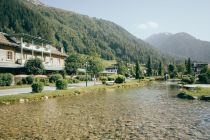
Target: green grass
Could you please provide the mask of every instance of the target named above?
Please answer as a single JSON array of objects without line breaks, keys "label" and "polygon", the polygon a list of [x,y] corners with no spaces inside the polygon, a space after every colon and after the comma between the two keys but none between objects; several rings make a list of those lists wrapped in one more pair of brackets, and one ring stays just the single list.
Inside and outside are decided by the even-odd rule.
[{"label": "green grass", "polygon": [[198,97],[203,96],[210,96],[210,88],[198,88],[194,90],[184,90],[185,93],[189,95]]},{"label": "green grass", "polygon": [[112,89],[129,88],[141,87],[149,83],[149,80],[143,80],[139,82],[140,81],[134,80],[129,82],[121,84],[117,84],[110,86],[103,85],[88,87],[77,88],[73,89],[63,90],[50,91],[39,93],[31,93],[14,95],[4,96],[0,96],[0,104],[10,104],[17,103],[21,100],[19,99],[27,99],[28,102],[32,102],[44,100],[44,97],[47,96],[49,97],[47,98],[53,98],[67,96],[71,96],[80,95],[88,93],[97,93],[103,91],[104,91],[107,89],[114,88]]}]

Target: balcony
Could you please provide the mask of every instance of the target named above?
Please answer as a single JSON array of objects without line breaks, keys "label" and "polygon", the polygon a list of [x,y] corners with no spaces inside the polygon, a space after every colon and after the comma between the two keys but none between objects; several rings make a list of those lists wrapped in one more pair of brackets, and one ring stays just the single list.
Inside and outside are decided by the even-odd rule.
[{"label": "balcony", "polygon": [[39,52],[43,52],[50,53],[51,52],[50,48],[52,47],[49,45],[43,46],[43,47],[38,45],[34,45],[29,43],[24,43],[26,42],[22,43],[21,45],[23,48],[24,49],[31,50]]}]

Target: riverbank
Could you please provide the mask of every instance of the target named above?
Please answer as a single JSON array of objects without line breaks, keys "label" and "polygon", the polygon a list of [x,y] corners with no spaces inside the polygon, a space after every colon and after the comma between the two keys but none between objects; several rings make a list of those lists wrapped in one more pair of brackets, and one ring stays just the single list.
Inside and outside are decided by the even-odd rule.
[{"label": "riverbank", "polygon": [[34,102],[38,101],[42,101],[46,100],[50,98],[62,97],[67,96],[75,96],[90,93],[95,93],[104,91],[107,89],[115,89],[126,88],[130,88],[141,87],[146,85],[151,82],[149,81],[151,80],[142,80],[140,81],[134,80],[126,83],[121,84],[117,84],[110,86],[103,85],[88,87],[76,88],[72,89],[64,90],[48,91],[40,93],[32,93],[13,95],[5,96],[1,96],[0,99],[0,105],[7,105],[17,103]]},{"label": "riverbank", "polygon": [[210,101],[210,88],[202,88],[198,87],[192,90],[188,89],[188,90],[186,89],[182,90],[180,94],[177,95],[177,97],[185,99],[192,99],[192,100],[196,99],[201,100]]}]

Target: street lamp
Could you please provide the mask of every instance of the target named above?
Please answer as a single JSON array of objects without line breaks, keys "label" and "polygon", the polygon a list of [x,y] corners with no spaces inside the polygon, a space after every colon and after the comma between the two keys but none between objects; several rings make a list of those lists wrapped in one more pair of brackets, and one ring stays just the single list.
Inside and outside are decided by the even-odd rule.
[{"label": "street lamp", "polygon": [[86,87],[88,86],[87,83],[88,81],[87,76],[88,78],[87,73],[88,62],[86,62],[85,65],[86,78]]}]

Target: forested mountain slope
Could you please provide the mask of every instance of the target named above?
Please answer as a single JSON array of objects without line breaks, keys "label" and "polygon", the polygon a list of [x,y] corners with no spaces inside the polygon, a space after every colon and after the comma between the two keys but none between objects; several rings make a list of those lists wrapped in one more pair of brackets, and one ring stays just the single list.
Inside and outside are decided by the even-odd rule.
[{"label": "forested mountain slope", "polygon": [[93,18],[75,13],[47,6],[41,3],[37,0],[1,0],[0,5],[0,31],[8,33],[27,33],[35,36],[39,36],[48,40],[51,41],[54,46],[59,47],[64,47],[66,52],[70,52],[75,51],[79,53],[86,54],[96,53],[100,54],[102,58],[109,60],[116,59],[116,58],[127,61],[133,61],[138,59],[144,64],[147,60],[148,56],[151,56],[155,62],[161,61],[166,62],[173,61],[173,58],[165,55],[156,50],[147,43],[137,38],[118,25],[112,22],[100,19]]}]

